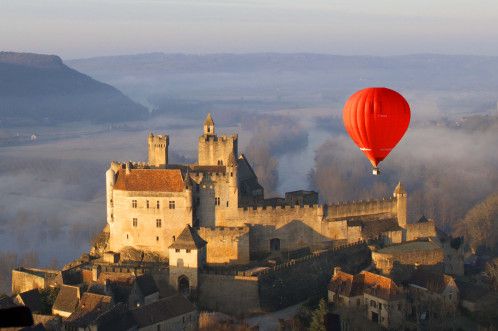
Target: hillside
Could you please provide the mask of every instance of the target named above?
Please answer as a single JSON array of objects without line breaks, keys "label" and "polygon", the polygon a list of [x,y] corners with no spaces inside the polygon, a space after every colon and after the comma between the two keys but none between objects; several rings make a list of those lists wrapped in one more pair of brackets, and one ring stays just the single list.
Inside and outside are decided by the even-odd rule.
[{"label": "hillside", "polygon": [[0,123],[11,125],[38,123],[42,120],[46,124],[73,121],[115,122],[145,118],[147,114],[144,107],[134,102],[112,86],[105,84],[66,66],[58,56],[24,53],[0,52]]}]

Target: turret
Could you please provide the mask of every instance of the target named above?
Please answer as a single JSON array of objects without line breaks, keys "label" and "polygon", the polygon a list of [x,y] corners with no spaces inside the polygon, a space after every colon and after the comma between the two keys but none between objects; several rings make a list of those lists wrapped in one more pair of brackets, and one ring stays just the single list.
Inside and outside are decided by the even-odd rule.
[{"label": "turret", "polygon": [[106,195],[107,217],[107,222],[112,224],[113,220],[113,189],[115,182],[115,170],[114,172],[113,167],[111,164],[111,166],[106,172]]},{"label": "turret", "polygon": [[227,166],[227,170],[226,170],[228,178],[229,190],[228,202],[227,207],[228,207],[236,212],[238,207],[238,164],[233,153],[230,153],[228,160]]},{"label": "turret", "polygon": [[148,137],[148,164],[152,167],[160,168],[164,168],[168,163],[168,159],[169,135],[155,135],[151,132]]},{"label": "turret", "polygon": [[407,222],[407,193],[401,182],[399,182],[395,189],[393,193],[394,198],[396,198],[396,211],[397,215],[398,225],[403,228],[406,228]]},{"label": "turret", "polygon": [[204,122],[204,135],[209,136],[214,136],[215,134],[215,125],[210,113],[209,112]]}]

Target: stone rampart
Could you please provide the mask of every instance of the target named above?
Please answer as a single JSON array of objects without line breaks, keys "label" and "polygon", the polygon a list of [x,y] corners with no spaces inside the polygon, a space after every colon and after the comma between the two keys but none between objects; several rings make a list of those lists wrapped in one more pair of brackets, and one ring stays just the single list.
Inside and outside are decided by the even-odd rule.
[{"label": "stone rampart", "polygon": [[203,309],[223,312],[229,314],[237,316],[248,315],[261,312],[259,300],[258,281],[258,277],[251,276],[225,275],[204,272],[199,274],[199,287],[198,291],[199,297],[199,306]]},{"label": "stone rampart", "polygon": [[396,218],[396,213],[397,201],[395,197],[378,200],[372,200],[345,202],[340,202],[328,205],[326,218],[330,219],[351,218],[361,216],[370,216],[386,214]]},{"label": "stone rampart", "polygon": [[332,275],[333,267],[338,266],[349,272],[354,273],[358,272],[371,262],[370,251],[365,242],[357,242],[359,243],[350,244],[327,251],[320,252],[279,265],[261,272],[258,276],[259,278],[259,284],[260,306],[263,311],[274,311],[303,301],[310,297],[322,295],[326,291],[327,285]]}]

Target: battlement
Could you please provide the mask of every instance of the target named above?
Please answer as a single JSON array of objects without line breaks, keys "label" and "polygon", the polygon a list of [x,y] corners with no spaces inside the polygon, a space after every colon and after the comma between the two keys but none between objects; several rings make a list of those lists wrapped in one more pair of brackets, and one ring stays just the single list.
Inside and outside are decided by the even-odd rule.
[{"label": "battlement", "polygon": [[359,241],[342,245],[326,250],[313,252],[309,255],[299,258],[290,260],[272,267],[263,269],[258,274],[258,276],[271,274],[285,269],[293,268],[300,264],[319,259],[327,257],[332,257],[350,248],[356,247],[367,246],[367,241],[361,240]]},{"label": "battlement", "polygon": [[339,202],[328,205],[327,216],[330,219],[338,219],[346,217],[351,217],[371,215],[382,214],[391,214],[394,216],[396,213],[397,199],[393,197],[371,200],[364,200],[344,202]]},{"label": "battlement", "polygon": [[278,211],[301,210],[305,210],[317,211],[320,209],[325,207],[324,205],[316,204],[295,205],[291,205],[285,203],[267,206],[248,206],[240,207],[239,210],[244,213],[257,213],[269,211]]},{"label": "battlement", "polygon": [[238,134],[233,134],[229,135],[223,135],[219,136],[215,135],[204,135],[198,138],[201,140],[206,142],[210,142],[212,143],[214,142],[221,143],[219,142],[224,143],[236,141],[238,140]]}]

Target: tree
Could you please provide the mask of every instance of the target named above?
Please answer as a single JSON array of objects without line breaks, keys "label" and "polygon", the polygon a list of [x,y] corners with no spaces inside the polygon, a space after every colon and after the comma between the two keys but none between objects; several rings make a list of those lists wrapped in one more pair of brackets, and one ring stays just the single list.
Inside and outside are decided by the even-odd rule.
[{"label": "tree", "polygon": [[310,326],[310,330],[313,331],[325,331],[325,317],[327,313],[328,309],[327,310],[327,305],[324,299],[322,298],[319,303],[317,309],[313,312]]}]

